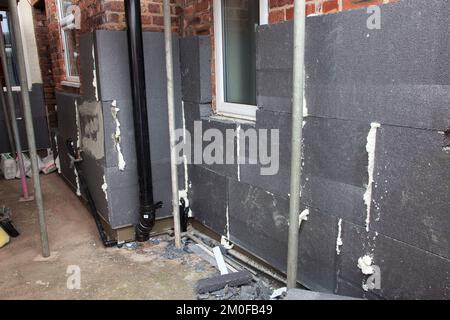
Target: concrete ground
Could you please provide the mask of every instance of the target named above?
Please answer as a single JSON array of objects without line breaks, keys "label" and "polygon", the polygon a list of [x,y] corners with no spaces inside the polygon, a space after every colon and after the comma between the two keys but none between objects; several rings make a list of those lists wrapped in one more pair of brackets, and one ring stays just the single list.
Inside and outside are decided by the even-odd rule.
[{"label": "concrete ground", "polygon": [[[0,205],[5,205],[12,209],[12,221],[21,234],[0,250],[0,299],[195,299],[193,287],[197,280],[208,276],[216,270],[195,255],[177,251],[167,239],[152,240],[133,250],[115,248],[105,249],[100,242],[93,219],[85,207],[56,172],[47,176],[41,175],[50,244],[52,257],[46,260],[42,259],[36,206],[34,202],[22,203],[18,201],[20,193],[20,180],[6,181],[0,178]],[[81,274],[81,289],[67,289],[68,276],[73,272],[70,266],[78,266]]]}]

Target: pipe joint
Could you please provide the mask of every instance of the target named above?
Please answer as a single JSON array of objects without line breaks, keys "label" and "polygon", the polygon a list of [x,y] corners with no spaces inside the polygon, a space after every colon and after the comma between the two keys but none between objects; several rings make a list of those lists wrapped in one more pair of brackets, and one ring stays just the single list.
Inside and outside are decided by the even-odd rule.
[{"label": "pipe joint", "polygon": [[147,241],[150,237],[150,233],[153,228],[155,224],[156,216],[156,210],[162,208],[162,202],[157,202],[156,204],[148,205],[143,205],[141,208],[141,213],[139,221],[136,227],[136,241],[143,242]]}]

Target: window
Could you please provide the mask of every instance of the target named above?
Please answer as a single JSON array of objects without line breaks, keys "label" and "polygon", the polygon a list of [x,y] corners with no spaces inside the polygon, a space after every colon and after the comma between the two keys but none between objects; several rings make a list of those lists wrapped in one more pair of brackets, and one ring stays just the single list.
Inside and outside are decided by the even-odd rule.
[{"label": "window", "polygon": [[72,5],[72,0],[58,0],[60,26],[61,30],[62,41],[64,52],[65,63],[66,79],[69,83],[79,83],[79,75],[77,62],[78,54],[76,50],[77,46],[76,35],[76,29],[78,28],[76,18],[76,14],[79,13],[78,7]]},{"label": "window", "polygon": [[225,115],[255,120],[256,110],[256,46],[255,37],[256,26],[267,23],[268,15],[268,0],[214,0],[214,4],[216,73],[216,91],[217,113]]},{"label": "window", "polygon": [[13,40],[15,39],[11,36],[10,29],[11,31],[9,13],[1,10],[0,14],[4,17],[1,23],[4,37],[6,57],[7,61],[8,71],[11,83],[11,85],[15,87],[20,85],[18,75],[17,69],[17,65]]}]

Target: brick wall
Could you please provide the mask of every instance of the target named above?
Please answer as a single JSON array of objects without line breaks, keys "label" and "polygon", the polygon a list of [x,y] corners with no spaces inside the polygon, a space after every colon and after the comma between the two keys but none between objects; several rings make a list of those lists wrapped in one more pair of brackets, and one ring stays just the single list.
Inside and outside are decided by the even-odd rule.
[{"label": "brick wall", "polygon": [[182,22],[182,28],[179,33],[184,36],[195,35],[200,35],[211,34],[213,30],[212,29],[213,16],[212,13],[212,0],[183,0],[180,2],[181,8],[180,15],[180,19]]},{"label": "brick wall", "polygon": [[[171,0],[172,27],[174,32],[178,32],[182,36],[211,34],[212,54],[212,82],[213,98],[215,94],[214,40],[213,21],[213,0]],[[74,4],[79,4],[82,14],[81,33],[92,31],[98,29],[123,30],[125,26],[124,0],[73,0]],[[56,0],[45,0],[47,18],[48,40],[52,45],[51,55],[54,85],[57,90],[73,92],[80,92],[76,89],[62,86],[61,81],[65,80],[64,55],[59,27]],[[391,2],[400,0],[307,0],[306,9],[308,15],[315,14],[327,14],[371,5]],[[142,23],[144,31],[163,32],[163,0],[141,0]],[[269,0],[269,23],[276,23],[293,19],[293,0]]]},{"label": "brick wall", "polygon": [[[45,0],[45,7],[47,20],[48,40],[51,45],[50,51],[50,55],[52,63],[52,71],[53,75],[54,85],[56,89],[61,89],[61,81],[65,80],[64,56],[61,35],[58,22],[59,21],[56,0]],[[38,33],[36,36],[39,37]]]},{"label": "brick wall", "polygon": [[36,37],[36,41],[43,86],[44,94],[44,101],[48,115],[49,127],[56,127],[57,123],[56,112],[55,108],[56,102],[54,89],[54,85],[52,69],[52,62],[50,52],[50,47],[45,9],[42,7],[33,7],[33,12],[34,28]]},{"label": "brick wall", "polygon": [[[83,33],[99,29],[117,30],[121,30],[125,29],[125,24],[124,1],[106,0],[74,0],[73,4],[78,5],[81,10],[81,29],[77,34],[77,38]],[[64,86],[60,83],[66,79],[64,56],[64,52],[62,42],[56,0],[45,0],[46,19],[47,17],[46,25],[48,37],[48,41],[52,44],[51,49],[49,54],[52,62],[51,69],[53,75],[54,89],[61,91],[79,93],[79,89]],[[143,31],[163,31],[163,12],[162,8],[163,4],[163,0],[141,0],[141,7]],[[183,0],[171,0],[172,23],[174,32],[179,32],[180,28],[180,16],[182,12],[182,5]],[[45,31],[40,29],[39,33]],[[36,37],[41,37],[38,33]]]},{"label": "brick wall", "polygon": [[[163,20],[163,0],[141,0],[141,12],[142,26],[144,31],[157,31],[162,32],[164,23]],[[100,29],[121,30],[125,29],[125,23],[124,2],[122,1],[108,0],[102,0],[103,17],[104,21],[100,28]],[[171,0],[171,11],[173,32],[178,32],[180,28],[180,22],[179,17],[182,10],[181,1],[177,0]]]},{"label": "brick wall", "polygon": [[[365,7],[372,5],[377,5],[399,1],[400,0],[306,0],[306,15],[319,14],[327,14],[332,13]],[[292,20],[294,12],[293,5],[294,0],[269,0],[269,23],[277,23],[283,21]]]}]

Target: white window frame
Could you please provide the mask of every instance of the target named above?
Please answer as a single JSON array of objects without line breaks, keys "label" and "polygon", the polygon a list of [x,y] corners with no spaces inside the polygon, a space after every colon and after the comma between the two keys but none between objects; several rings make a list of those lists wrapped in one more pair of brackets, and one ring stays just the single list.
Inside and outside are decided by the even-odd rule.
[{"label": "white window frame", "polygon": [[[223,45],[223,41],[222,0],[214,0],[213,4],[214,16],[214,27],[215,49],[216,99],[216,112],[221,115],[255,121],[256,117],[257,105],[250,105],[226,102],[225,100],[224,87],[224,76]],[[260,25],[268,24],[268,15],[269,9],[268,0],[260,0]]]},{"label": "white window frame", "polygon": [[69,58],[68,56],[69,52],[66,40],[65,33],[66,31],[75,29],[77,28],[75,20],[75,16],[72,14],[67,15],[63,11],[61,0],[57,0],[58,11],[60,32],[64,51],[65,70],[66,76],[66,81],[62,81],[63,85],[75,87],[79,87],[80,81],[80,77],[76,76],[70,75]]}]

